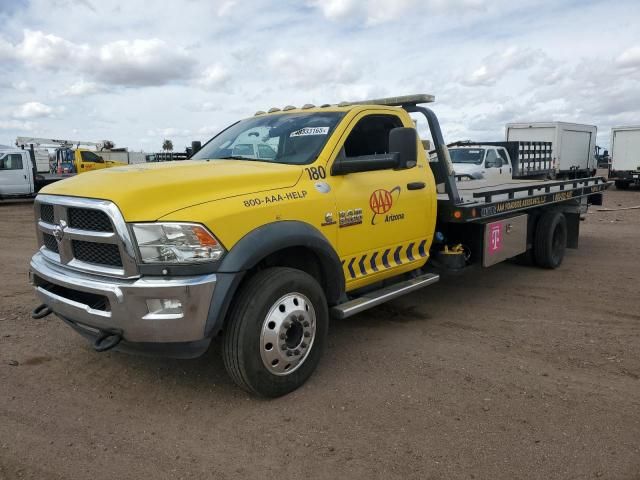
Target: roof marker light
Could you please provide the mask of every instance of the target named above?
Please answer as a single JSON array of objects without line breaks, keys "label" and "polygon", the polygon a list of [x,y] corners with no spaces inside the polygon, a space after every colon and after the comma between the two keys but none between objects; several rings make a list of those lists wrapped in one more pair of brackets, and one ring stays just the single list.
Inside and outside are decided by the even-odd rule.
[{"label": "roof marker light", "polygon": [[291,105],[288,105],[283,108],[283,111],[287,111],[296,109],[296,107]]},{"label": "roof marker light", "polygon": [[268,110],[268,113],[280,112],[282,110],[276,107],[273,107]]},{"label": "roof marker light", "polygon": [[315,108],[315,105],[311,104],[306,104],[304,105],[303,105],[302,109],[308,109]]}]

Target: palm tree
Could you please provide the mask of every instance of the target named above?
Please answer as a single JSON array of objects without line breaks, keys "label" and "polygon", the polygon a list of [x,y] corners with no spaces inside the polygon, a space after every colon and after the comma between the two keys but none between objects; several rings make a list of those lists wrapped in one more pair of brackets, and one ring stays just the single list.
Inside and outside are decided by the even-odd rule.
[{"label": "palm tree", "polygon": [[167,151],[173,151],[173,144],[171,140],[167,139],[166,139],[163,141],[162,148],[165,153],[165,156]]},{"label": "palm tree", "polygon": [[[162,150],[164,150],[165,154],[165,158],[167,152],[173,152],[173,142],[170,140],[165,139],[163,143],[162,141]],[[171,156],[173,161],[173,153]]]}]

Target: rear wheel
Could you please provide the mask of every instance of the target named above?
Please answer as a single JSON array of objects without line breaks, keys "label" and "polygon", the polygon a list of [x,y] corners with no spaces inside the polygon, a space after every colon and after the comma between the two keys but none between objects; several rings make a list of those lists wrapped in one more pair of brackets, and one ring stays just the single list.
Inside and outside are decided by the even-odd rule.
[{"label": "rear wheel", "polygon": [[246,390],[262,396],[275,397],[291,392],[302,385],[316,369],[325,347],[328,328],[328,308],[323,290],[314,278],[302,271],[290,268],[276,267],[258,272],[244,284],[235,301],[230,314],[222,345],[225,367],[235,383]]},{"label": "rear wheel", "polygon": [[536,227],[534,246],[534,256],[536,264],[541,267],[550,269],[554,269],[560,266],[563,260],[567,243],[567,225],[565,216],[562,212],[554,211],[550,211],[543,214],[539,220]]}]

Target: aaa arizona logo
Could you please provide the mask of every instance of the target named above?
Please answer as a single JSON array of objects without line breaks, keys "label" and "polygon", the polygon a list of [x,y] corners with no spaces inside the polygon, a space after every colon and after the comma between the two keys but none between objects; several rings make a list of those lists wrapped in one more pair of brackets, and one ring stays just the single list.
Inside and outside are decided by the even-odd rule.
[{"label": "aaa arizona logo", "polygon": [[[370,207],[374,214],[372,220],[372,225],[376,225],[376,219],[378,215],[384,215],[392,209],[394,201],[393,196],[395,192],[399,195],[395,198],[399,198],[400,192],[400,187],[396,186],[390,191],[383,189],[378,189],[371,194],[369,202]],[[400,214],[396,215],[385,215],[385,222],[396,221],[404,218],[404,214]]]},{"label": "aaa arizona logo", "polygon": [[373,192],[370,198],[370,207],[372,211],[376,214],[383,214],[387,212],[392,208],[393,204],[393,198],[391,192],[383,189],[380,189]]}]

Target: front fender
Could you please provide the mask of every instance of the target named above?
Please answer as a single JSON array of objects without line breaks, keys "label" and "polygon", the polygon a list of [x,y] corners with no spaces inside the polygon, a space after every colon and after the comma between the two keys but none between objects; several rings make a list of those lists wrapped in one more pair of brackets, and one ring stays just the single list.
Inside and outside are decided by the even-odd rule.
[{"label": "front fender", "polygon": [[261,260],[278,251],[292,247],[304,247],[312,251],[318,256],[323,275],[326,280],[326,297],[330,305],[337,302],[345,290],[345,281],[340,259],[330,243],[324,235],[314,227],[306,223],[298,221],[280,221],[261,226],[253,230],[240,239],[225,256],[217,269],[218,281],[213,297],[209,312],[206,329],[207,334],[214,335],[222,328],[225,317],[232,300],[246,272],[257,265]]}]

